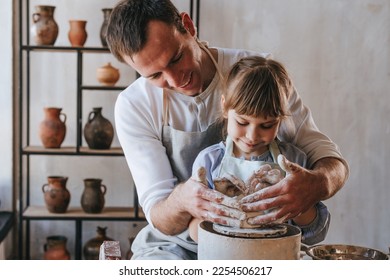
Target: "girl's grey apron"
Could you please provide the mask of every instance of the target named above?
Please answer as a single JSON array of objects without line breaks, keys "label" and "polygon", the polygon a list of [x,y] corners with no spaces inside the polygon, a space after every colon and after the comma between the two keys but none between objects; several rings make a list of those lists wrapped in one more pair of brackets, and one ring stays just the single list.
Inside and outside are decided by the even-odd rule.
[{"label": "girl's grey apron", "polygon": [[277,158],[280,153],[280,151],[276,142],[277,141],[272,141],[269,146],[270,153],[273,159],[273,162],[258,161],[254,160],[252,161],[241,158],[234,157],[233,152],[233,143],[232,139],[228,136],[226,140],[226,149],[225,154],[222,160],[219,175],[220,178],[227,177],[233,175],[245,182],[262,166],[266,164],[270,165],[272,169],[278,169],[282,171],[277,163]]},{"label": "girl's grey apron", "polygon": [[[222,140],[222,128],[223,124],[220,122],[216,122],[210,125],[207,130],[200,132],[186,132],[177,130],[168,125],[169,113],[169,94],[164,89],[163,94],[163,120],[164,122],[162,136],[162,141],[164,145],[172,167],[173,173],[178,179],[178,183],[186,181],[191,175],[193,162],[201,150]],[[186,230],[180,234],[175,236],[167,236],[148,225],[140,231],[132,245],[133,254],[132,259],[197,259],[197,244],[190,238],[188,230]],[[201,43],[199,43],[200,47],[210,56],[215,66],[220,80],[222,75],[218,65],[208,49]]]}]

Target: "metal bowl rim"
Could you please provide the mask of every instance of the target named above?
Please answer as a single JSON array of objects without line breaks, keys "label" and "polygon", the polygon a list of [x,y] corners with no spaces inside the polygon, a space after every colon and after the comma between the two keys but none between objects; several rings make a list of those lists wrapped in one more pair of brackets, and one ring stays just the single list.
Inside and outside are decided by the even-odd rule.
[{"label": "metal bowl rim", "polygon": [[[332,248],[342,250],[342,249],[351,248],[358,249],[362,251],[367,251],[365,252],[371,251],[376,253],[381,257],[380,260],[389,260],[389,256],[379,250],[367,247],[359,246],[360,245],[340,244],[318,244],[320,245],[316,245],[309,247],[306,251],[307,255],[308,255],[314,259],[319,260],[323,260],[322,256],[319,255],[314,252],[317,249],[323,249],[324,251],[328,251],[327,248]],[[358,256],[361,254],[355,254]],[[338,253],[334,254],[337,255],[337,254]]]}]

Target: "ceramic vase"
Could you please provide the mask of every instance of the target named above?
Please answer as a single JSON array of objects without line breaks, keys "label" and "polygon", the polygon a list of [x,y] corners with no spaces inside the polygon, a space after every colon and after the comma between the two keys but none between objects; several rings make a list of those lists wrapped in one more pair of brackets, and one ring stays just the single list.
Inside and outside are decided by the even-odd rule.
[{"label": "ceramic vase", "polygon": [[120,77],[119,69],[116,68],[111,65],[111,63],[107,63],[101,67],[97,68],[97,73],[96,71],[98,81],[103,85],[106,86],[114,86],[119,79]]},{"label": "ceramic vase", "polygon": [[108,45],[107,46],[106,36],[107,28],[111,12],[112,12],[112,9],[110,8],[106,8],[102,9],[104,19],[103,20],[103,21],[100,32],[100,36],[101,42],[103,47],[107,47]]},{"label": "ceramic vase", "polygon": [[99,227],[98,225],[97,230],[97,236],[91,239],[86,242],[83,248],[84,258],[87,260],[98,260],[99,258],[100,247],[104,240],[105,241],[113,241],[113,239],[109,237],[107,237],[106,233],[107,227]]},{"label": "ceramic vase", "polygon": [[83,47],[86,41],[88,36],[86,31],[86,27],[87,21],[81,20],[69,20],[70,28],[68,33],[68,37],[70,42],[73,47]]},{"label": "ceramic vase", "polygon": [[47,260],[70,260],[70,254],[66,247],[67,245],[67,239],[65,236],[59,235],[52,235],[54,236],[49,236],[45,239],[47,240],[45,244],[44,245],[44,259]]},{"label": "ceramic vase", "polygon": [[106,186],[102,184],[102,180],[100,179],[89,178],[84,180],[84,190],[81,197],[81,205],[83,210],[87,213],[98,213],[102,212],[105,204],[105,200],[104,196],[106,192]]},{"label": "ceramic vase", "polygon": [[67,184],[68,177],[58,176],[49,176],[47,179],[48,183],[43,184],[42,189],[44,196],[44,202],[45,200],[47,210],[52,213],[65,213],[69,205],[71,196],[70,193],[66,187],[66,182]]},{"label": "ceramic vase", "polygon": [[54,21],[54,16],[55,6],[42,5],[38,5],[34,7],[36,11],[32,16],[31,34],[34,41],[37,45],[54,45],[58,35],[58,26],[55,20]]},{"label": "ceramic vase", "polygon": [[42,143],[45,148],[60,148],[61,145],[65,137],[66,133],[66,114],[62,113],[62,108],[50,107],[44,107],[44,120],[40,123],[39,134]]},{"label": "ceramic vase", "polygon": [[92,149],[109,149],[111,145],[113,138],[114,134],[114,130],[111,122],[102,115],[102,107],[96,107],[88,114],[88,120],[84,128],[84,136],[89,148]]}]

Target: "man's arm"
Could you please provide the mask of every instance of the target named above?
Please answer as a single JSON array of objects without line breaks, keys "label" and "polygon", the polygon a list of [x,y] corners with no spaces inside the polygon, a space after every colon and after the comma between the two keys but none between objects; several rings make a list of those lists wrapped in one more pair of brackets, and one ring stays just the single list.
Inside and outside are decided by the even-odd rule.
[{"label": "man's arm", "polygon": [[335,158],[324,158],[315,163],[313,170],[309,170],[291,162],[286,163],[292,171],[290,175],[275,185],[257,192],[242,199],[242,209],[245,211],[261,211],[268,210],[273,208],[274,210],[265,215],[257,216],[247,222],[257,224],[269,223],[284,217],[286,219],[291,219],[306,211],[312,206],[318,202],[332,197],[336,192],[342,188],[346,181],[348,176],[348,169],[343,162]]},{"label": "man's arm", "polygon": [[319,193],[318,198],[319,198],[317,202],[328,199],[335,195],[344,185],[348,178],[349,174],[349,170],[345,163],[340,160],[336,158],[324,158],[319,160],[315,163],[313,167],[313,171],[319,176],[324,176],[324,183],[319,185]]}]

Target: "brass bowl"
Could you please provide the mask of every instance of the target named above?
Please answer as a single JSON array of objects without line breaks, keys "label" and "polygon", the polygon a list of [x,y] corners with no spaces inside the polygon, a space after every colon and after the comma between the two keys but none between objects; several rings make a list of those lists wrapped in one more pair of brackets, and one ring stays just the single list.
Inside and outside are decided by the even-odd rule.
[{"label": "brass bowl", "polygon": [[357,246],[352,245],[332,244],[327,245],[318,245],[310,247],[305,250],[306,254],[310,256],[314,260],[388,260],[389,256],[382,252],[374,249]]}]

